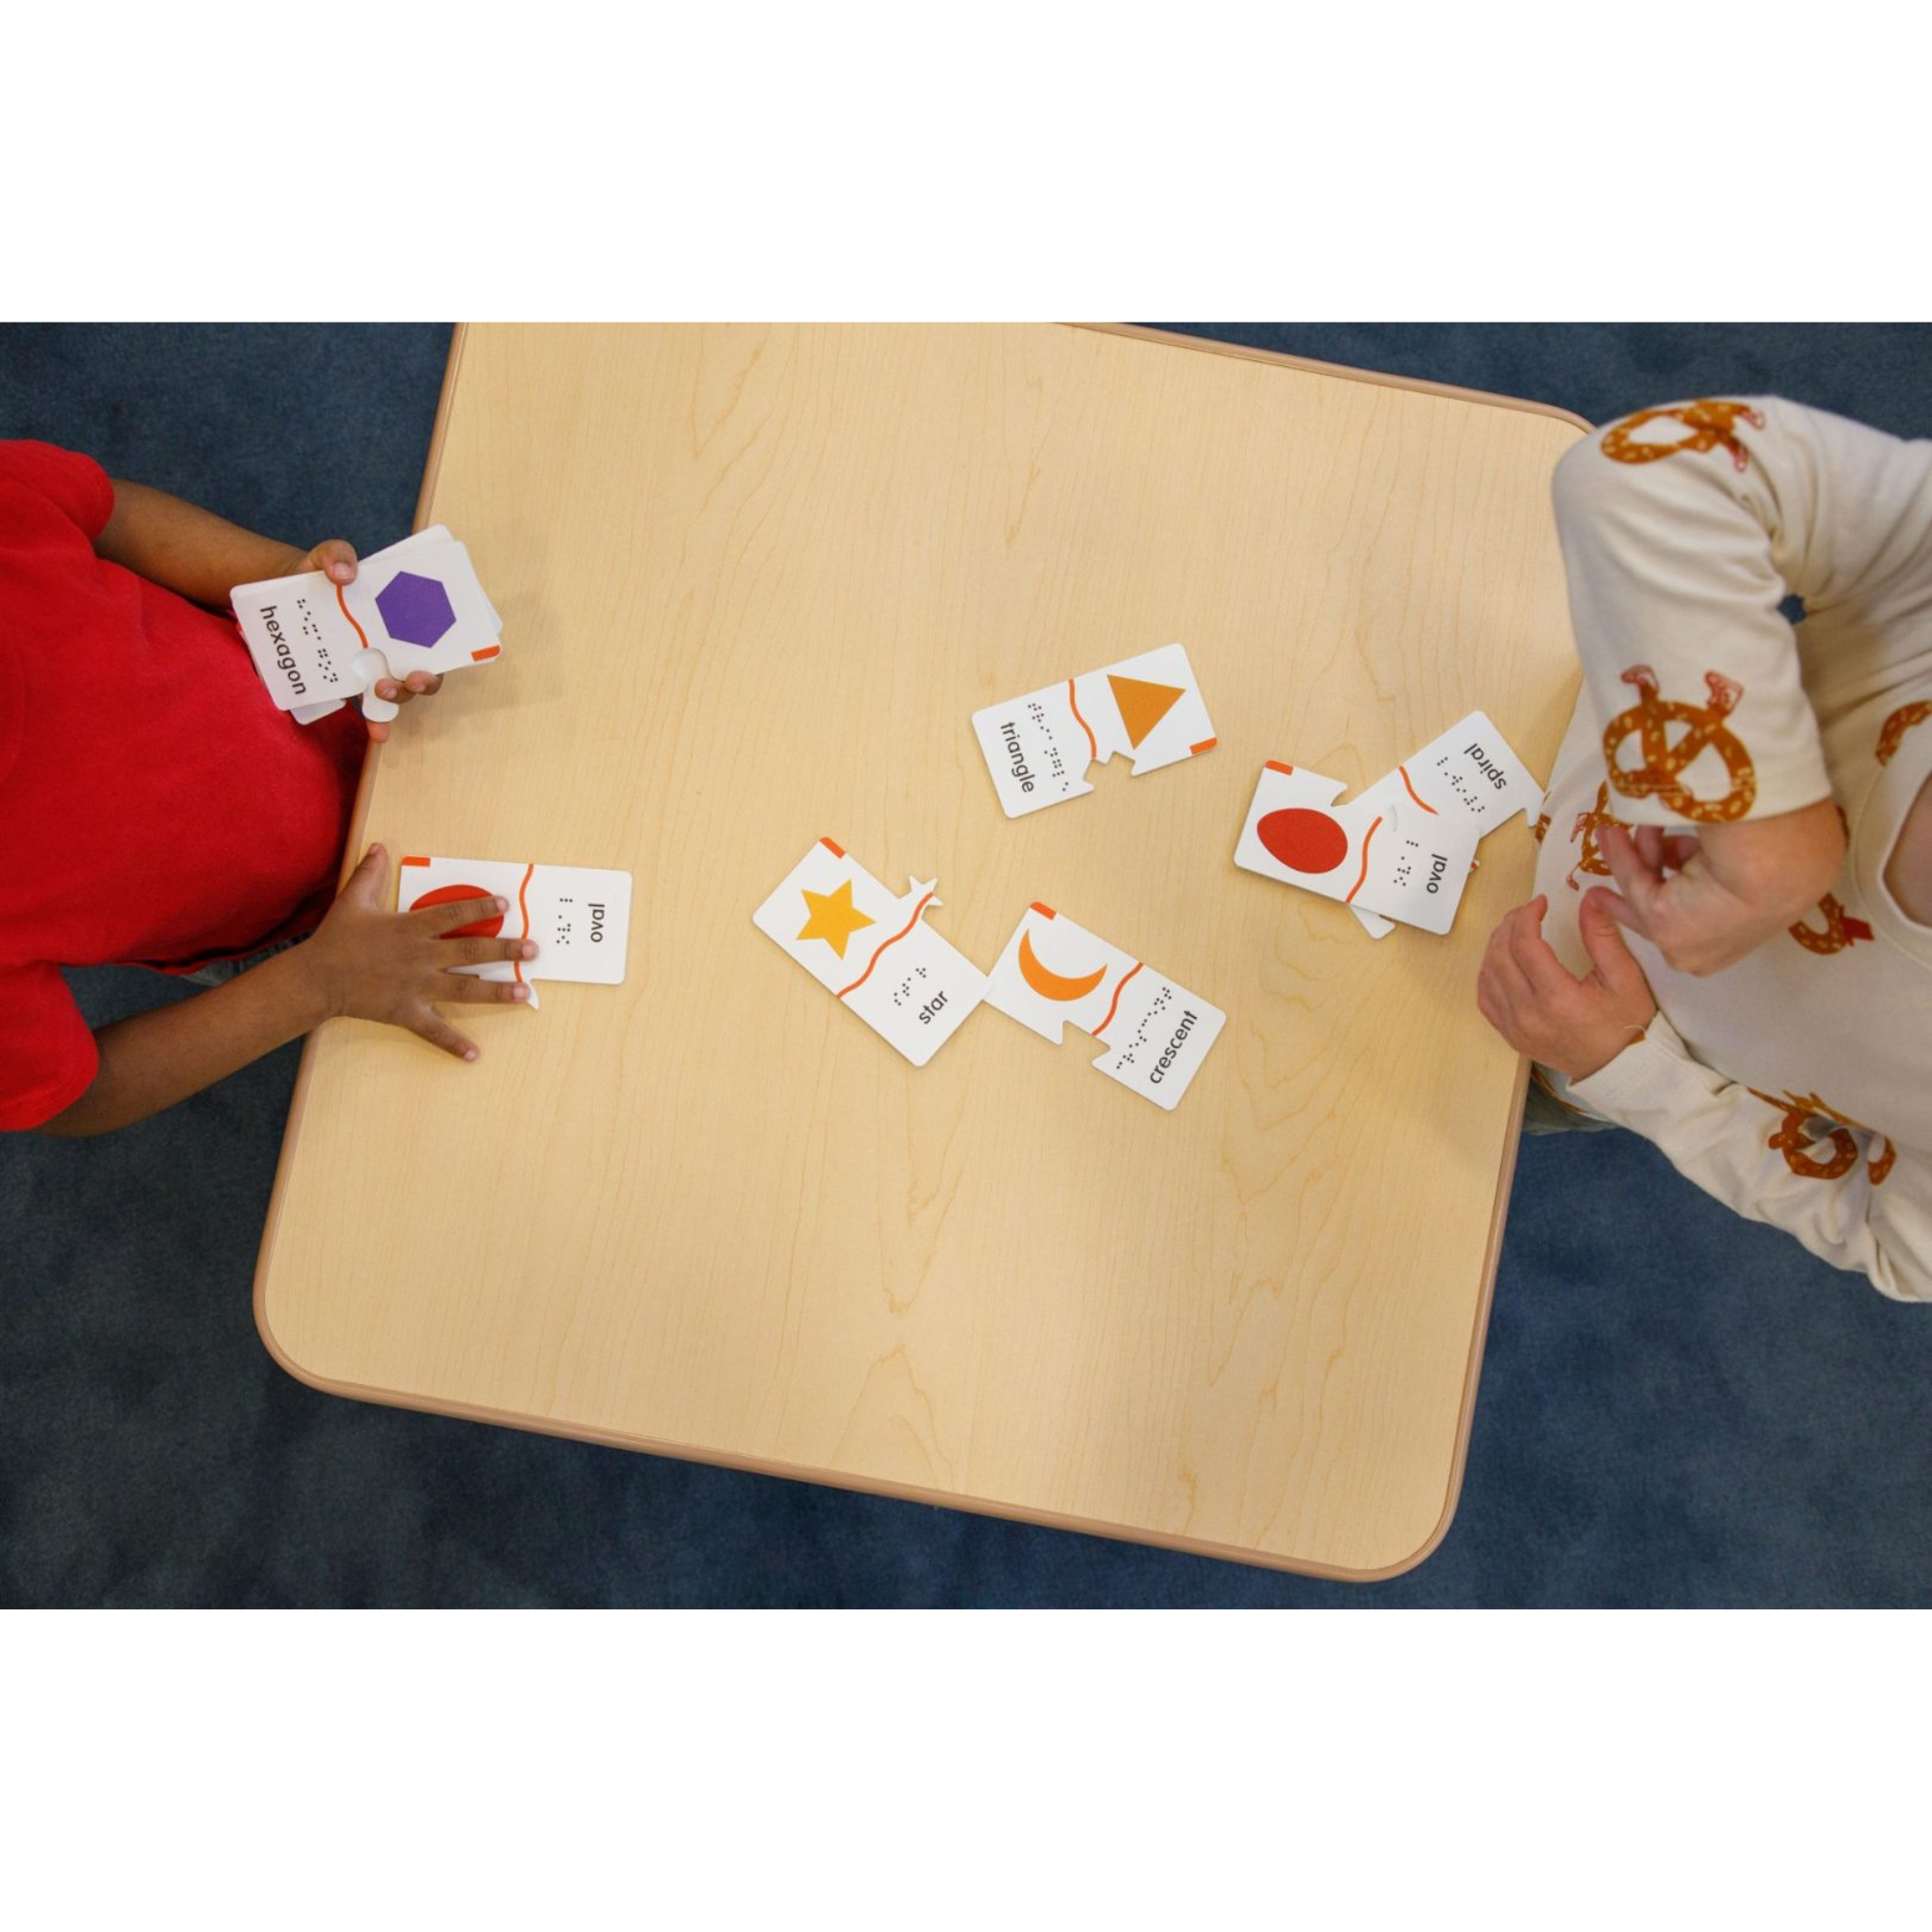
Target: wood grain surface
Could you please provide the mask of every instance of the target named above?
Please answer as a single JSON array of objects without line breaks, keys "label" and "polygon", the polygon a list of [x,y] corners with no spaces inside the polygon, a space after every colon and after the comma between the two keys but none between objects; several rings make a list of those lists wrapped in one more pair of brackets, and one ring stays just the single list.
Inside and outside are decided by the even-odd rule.
[{"label": "wood grain surface", "polygon": [[[377,1024],[333,1021],[308,1041],[256,1280],[261,1332],[293,1374],[338,1392],[1341,1576],[1388,1575],[1428,1553],[1455,1507],[1514,1146],[1523,1068],[1477,1015],[1472,976],[1494,919],[1528,893],[1534,849],[1520,819],[1492,836],[1447,940],[1401,929],[1375,944],[1343,908],[1236,870],[1230,858],[1260,766],[1274,756],[1362,785],[1478,704],[1546,776],[1577,686],[1547,479],[1580,425],[1558,413],[1122,331],[1062,327],[489,327],[462,332],[422,509],[465,540],[504,622],[504,658],[407,713],[365,784],[358,848],[625,867],[637,874],[629,977],[620,989],[546,984],[541,1012],[462,1009],[485,1052],[469,1067]],[[1099,1047],[1073,1031],[1060,1049],[983,1008],[923,1071],[910,1067],[751,925],[752,911],[821,834],[892,886],[938,874],[937,929],[988,967],[1030,900],[1042,899],[1227,1009],[1229,1027],[1171,1116],[1093,1072]],[[1003,818],[968,722],[975,708],[1177,639],[1188,646],[1220,739],[1214,752],[1142,779],[1095,765],[1095,793],[1017,822]]]}]

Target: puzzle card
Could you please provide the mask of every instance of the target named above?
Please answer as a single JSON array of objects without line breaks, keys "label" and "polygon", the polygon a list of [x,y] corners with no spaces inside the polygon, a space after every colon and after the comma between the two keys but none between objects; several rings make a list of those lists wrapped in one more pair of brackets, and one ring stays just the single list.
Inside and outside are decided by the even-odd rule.
[{"label": "puzzle card", "polygon": [[1472,826],[1479,838],[1520,811],[1533,818],[1542,806],[1542,789],[1485,713],[1474,711],[1361,794],[1362,800],[1392,804],[1399,810],[1410,809]]},{"label": "puzzle card", "polygon": [[833,840],[820,838],[753,915],[753,923],[915,1066],[923,1066],[985,997],[986,978],[965,956],[925,923],[925,913],[941,904],[934,881],[913,881],[907,894],[896,896]]},{"label": "puzzle card", "polygon": [[1168,1111],[1178,1104],[1226,1022],[1223,1011],[1044,904],[1037,902],[1028,909],[988,979],[986,1003],[1058,1045],[1068,1022],[1101,1041],[1109,1050],[1093,1064],[1097,1069]]},{"label": "puzzle card", "polygon": [[1412,801],[1399,810],[1379,784],[1350,801],[1336,803],[1343,788],[1337,781],[1271,761],[1263,770],[1235,855],[1237,866],[1383,918],[1442,934],[1449,929],[1468,875],[1479,836],[1465,814],[1430,810]]},{"label": "puzzle card", "polygon": [[1216,737],[1184,646],[1176,642],[975,713],[972,724],[1005,812],[1014,818],[1093,790],[1085,776],[1091,763],[1131,752],[1133,777],[1211,750]]},{"label": "puzzle card", "polygon": [[471,859],[403,857],[398,867],[398,910],[412,911],[490,895],[508,900],[508,912],[444,936],[486,936],[535,940],[539,952],[531,961],[501,960],[453,970],[490,980],[550,980],[600,984],[621,984],[626,973],[633,881],[628,871]]},{"label": "puzzle card", "polygon": [[400,681],[416,669],[439,674],[498,658],[500,620],[483,592],[466,549],[439,525],[359,560],[355,581],[341,586],[319,571],[235,586],[230,595],[239,628],[272,701],[304,724],[329,714],[350,698],[361,696],[371,718],[394,717],[394,706],[370,695],[372,686],[384,674]]}]

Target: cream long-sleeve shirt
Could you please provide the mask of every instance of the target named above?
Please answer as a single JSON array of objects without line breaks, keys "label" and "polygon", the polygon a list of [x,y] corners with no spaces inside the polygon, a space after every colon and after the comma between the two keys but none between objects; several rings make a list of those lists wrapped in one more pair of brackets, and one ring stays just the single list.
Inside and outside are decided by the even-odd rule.
[{"label": "cream long-sleeve shirt", "polygon": [[[1576,930],[1580,893],[1608,875],[1594,835],[1605,819],[1690,828],[1782,813],[1833,797],[1847,819],[1848,858],[1830,895],[1801,923],[1724,971],[1701,979],[1672,971],[1647,943],[1629,934],[1661,1009],[1647,1035],[1585,1080],[1545,1075],[1560,1097],[1647,1136],[1706,1191],[1900,1299],[1932,1300],[1932,929],[1907,919],[1882,879],[1905,815],[1932,773],[1932,441],[1907,441],[1775,397],[1647,410],[1582,441],[1558,465],[1554,498],[1585,685],[1552,776],[1537,882],[1549,900],[1546,936],[1573,971],[1589,968]],[[1794,592],[1806,612],[1795,628],[1778,608]]]}]

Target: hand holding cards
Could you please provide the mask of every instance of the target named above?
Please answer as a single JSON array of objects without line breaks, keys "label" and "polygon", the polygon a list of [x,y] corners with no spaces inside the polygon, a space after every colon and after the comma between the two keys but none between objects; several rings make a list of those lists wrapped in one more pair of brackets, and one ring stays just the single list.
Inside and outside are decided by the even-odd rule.
[{"label": "hand holding cards", "polygon": [[501,623],[478,582],[465,547],[439,525],[360,560],[355,582],[340,586],[321,571],[236,586],[231,594],[234,612],[259,673],[274,704],[307,725],[359,696],[366,718],[384,723],[397,715],[396,705],[374,695],[374,686],[384,677],[401,682],[415,670],[440,674],[498,658]]}]

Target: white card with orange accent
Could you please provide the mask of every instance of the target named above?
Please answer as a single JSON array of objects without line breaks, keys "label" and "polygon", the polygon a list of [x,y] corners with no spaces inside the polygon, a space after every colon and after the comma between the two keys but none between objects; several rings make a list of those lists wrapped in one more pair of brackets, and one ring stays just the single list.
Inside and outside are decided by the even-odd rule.
[{"label": "white card with orange accent", "polygon": [[987,977],[925,923],[925,914],[941,904],[934,881],[913,881],[907,894],[896,896],[833,840],[818,839],[753,915],[753,923],[915,1066],[923,1066],[986,996]]},{"label": "white card with orange accent", "polygon": [[1170,1112],[1179,1101],[1225,1023],[1224,1012],[1042,903],[1035,902],[1028,909],[988,979],[987,1003],[1056,1044],[1063,1042],[1067,1022],[1088,1033],[1109,1049],[1094,1063],[1096,1068]]},{"label": "white card with orange accent", "polygon": [[1366,912],[1439,934],[1449,930],[1468,876],[1480,834],[1466,814],[1396,806],[1383,780],[1354,799],[1339,805],[1340,781],[1271,760],[1264,767],[1235,855],[1236,866]]},{"label": "white card with orange accent", "polygon": [[1485,713],[1472,712],[1361,794],[1361,801],[1393,804],[1398,810],[1471,825],[1479,838],[1519,811],[1533,819],[1542,807],[1543,790]]},{"label": "white card with orange accent", "polygon": [[394,706],[366,695],[383,675],[401,681],[416,669],[438,675],[499,658],[501,621],[485,595],[464,546],[440,525],[358,560],[357,577],[342,586],[319,571],[235,586],[230,595],[237,623],[274,705],[308,724],[359,696],[370,717],[393,717]]},{"label": "white card with orange accent", "polygon": [[972,723],[1005,812],[1014,818],[1093,790],[1085,776],[1090,764],[1131,752],[1133,777],[1179,762],[1213,748],[1216,736],[1184,647],[1176,642],[975,713]]},{"label": "white card with orange accent", "polygon": [[511,862],[415,856],[402,858],[398,869],[398,910],[411,911],[485,895],[501,896],[509,911],[494,920],[463,927],[445,937],[486,936],[535,940],[539,952],[532,961],[497,961],[454,970],[491,980],[549,980],[599,984],[620,984],[626,975],[633,881],[628,871]]}]

